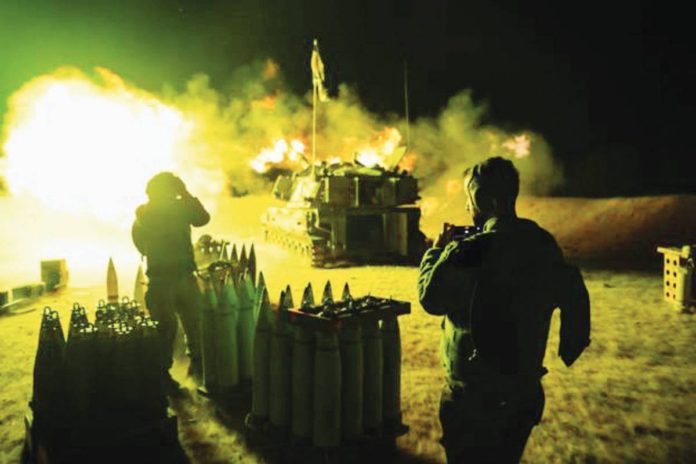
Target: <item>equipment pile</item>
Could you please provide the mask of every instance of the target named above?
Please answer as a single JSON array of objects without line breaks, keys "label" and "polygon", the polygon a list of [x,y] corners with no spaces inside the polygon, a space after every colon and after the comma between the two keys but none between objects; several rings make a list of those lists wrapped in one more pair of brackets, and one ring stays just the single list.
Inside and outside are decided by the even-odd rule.
[{"label": "equipment pile", "polygon": [[346,283],[341,301],[334,301],[330,282],[326,283],[320,305],[315,304],[311,284],[306,286],[300,307],[295,307],[289,286],[282,293],[276,311],[271,307],[267,289],[261,289],[256,328],[252,409],[245,422],[252,435],[285,439],[290,438],[293,444],[311,446],[325,450],[383,439],[392,439],[409,429],[401,423],[400,384],[401,347],[397,316],[410,313],[410,303],[370,296],[353,298]]},{"label": "equipment pile", "polygon": [[156,334],[158,324],[144,313],[137,302],[124,298],[119,304],[100,302],[96,310],[94,323],[90,322],[85,308],[75,302],[71,313],[67,341],[64,337],[58,312],[46,307],[43,314],[34,369],[34,381],[30,412],[26,418],[27,434],[25,446],[25,462],[48,456],[48,462],[96,462],[93,453],[99,450],[99,462],[103,462],[105,450],[127,453],[128,449],[138,448],[139,455],[150,446],[159,454],[171,444],[174,449],[178,444],[176,417],[168,414],[166,397],[161,387],[162,360]]},{"label": "equipment pile", "polygon": [[[228,243],[200,239],[197,248],[198,275],[205,295],[201,318],[203,362],[203,379],[204,387],[198,391],[215,398],[224,401],[249,391],[253,373],[253,351],[258,302],[260,294],[257,288],[255,245],[250,246],[248,256],[244,244],[239,255],[235,244],[228,255]],[[265,286],[262,272],[258,275],[258,288]]]}]

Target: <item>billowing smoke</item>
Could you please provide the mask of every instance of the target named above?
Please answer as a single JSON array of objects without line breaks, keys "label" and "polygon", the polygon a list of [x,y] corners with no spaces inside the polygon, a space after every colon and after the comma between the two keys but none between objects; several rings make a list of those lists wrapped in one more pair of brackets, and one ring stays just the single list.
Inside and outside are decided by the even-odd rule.
[{"label": "billowing smoke", "polygon": [[[157,96],[124,82],[112,71],[100,69],[91,77],[69,67],[30,81],[11,98],[4,129],[3,148],[8,157],[5,173],[11,192],[18,186],[30,188],[39,172],[43,185],[55,179],[56,191],[41,189],[46,201],[55,201],[58,192],[63,195],[67,186],[80,183],[96,191],[123,190],[126,178],[139,183],[134,187],[140,195],[147,176],[159,169],[175,169],[205,197],[213,198],[221,194],[242,194],[269,191],[269,179],[252,169],[252,160],[271,146],[304,147],[304,151],[291,154],[311,160],[313,118],[311,90],[300,96],[288,91],[279,66],[270,59],[239,68],[223,91],[213,88],[205,75],[195,75],[181,91],[168,86]],[[455,188],[465,167],[494,154],[511,158],[521,171],[524,192],[543,195],[560,182],[561,175],[542,136],[528,132],[512,133],[481,123],[486,108],[475,104],[467,90],[455,95],[437,117],[414,120],[409,129],[404,118],[393,115],[383,116],[368,111],[350,86],[341,84],[329,102],[318,103],[316,115],[316,160],[345,160],[377,158],[395,150],[397,144],[405,145],[408,132],[410,145],[399,166],[418,176],[427,195],[438,196]],[[117,167],[122,179],[113,185],[103,183],[116,176],[103,177],[105,166],[113,174]],[[88,200],[77,191],[75,196],[64,198],[65,202]],[[56,169],[68,163],[67,169]]]},{"label": "billowing smoke", "polygon": [[[251,166],[261,153],[280,148],[281,156],[296,156],[295,168],[302,166],[302,157],[312,159],[312,89],[300,96],[288,91],[278,65],[269,60],[240,68],[223,91],[212,86],[205,74],[192,77],[183,90],[166,87],[159,93],[146,92],[103,67],[88,75],[74,68],[63,68],[29,81],[10,97],[2,128],[0,175],[11,198],[0,198],[0,207],[7,224],[0,234],[2,241],[13,245],[2,248],[1,261],[13,266],[0,269],[0,274],[29,276],[40,258],[67,258],[75,272],[76,262],[84,266],[84,278],[98,279],[93,271],[106,263],[110,256],[134,269],[138,259],[127,234],[136,205],[143,200],[146,180],[158,170],[173,170],[182,176],[193,193],[202,198],[210,211],[216,210],[215,200],[225,196],[270,192],[270,172],[262,176]],[[560,181],[560,173],[542,137],[528,132],[512,133],[481,123],[486,108],[475,105],[467,91],[454,96],[437,117],[414,120],[409,130],[403,117],[377,115],[367,110],[352,87],[341,84],[330,100],[317,106],[316,160],[373,160],[400,152],[395,146],[411,142],[398,168],[413,172],[423,186],[421,205],[424,215],[434,217],[448,210],[448,203],[458,201],[464,167],[494,154],[512,158],[521,172],[524,191],[537,194],[546,192]],[[258,215],[256,208],[239,214]]]},{"label": "billowing smoke", "polygon": [[[185,91],[179,94],[169,89],[164,97],[196,122],[194,133],[195,158],[218,166],[226,172],[231,192],[241,193],[268,190],[268,182],[250,168],[250,161],[260,153],[280,141],[286,148],[292,139],[303,143],[305,158],[311,159],[312,129],[312,105],[311,90],[301,97],[287,91],[278,65],[270,60],[251,65],[239,71],[232,79],[226,93],[212,89],[206,75],[196,76],[189,82]],[[410,129],[410,145],[400,165],[418,176],[426,190],[435,194],[460,179],[465,167],[491,156],[504,156],[513,160],[521,173],[523,193],[546,194],[562,182],[562,174],[542,136],[528,132],[509,133],[499,128],[481,124],[486,108],[474,103],[468,90],[451,97],[447,105],[437,117],[413,120]],[[317,104],[316,148],[318,160],[342,159],[348,161],[380,139],[387,128],[396,128],[401,135],[401,143],[405,145],[408,128],[405,119],[394,115],[382,116],[367,111],[356,93],[349,85],[341,84],[329,102]]]}]

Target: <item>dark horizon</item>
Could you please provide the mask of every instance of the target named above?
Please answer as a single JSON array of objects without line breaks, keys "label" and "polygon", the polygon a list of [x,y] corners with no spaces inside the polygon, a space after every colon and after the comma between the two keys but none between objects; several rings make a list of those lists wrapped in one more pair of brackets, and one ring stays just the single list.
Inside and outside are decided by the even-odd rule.
[{"label": "dark horizon", "polygon": [[97,2],[42,1],[2,3],[0,14],[5,23],[0,32],[0,49],[4,51],[5,65],[0,71],[0,110],[6,111],[5,100],[27,80],[62,65],[74,65],[87,70],[96,65],[107,66],[137,85],[157,92],[164,82],[180,87],[197,71],[210,75],[214,87],[222,90],[236,68],[267,56],[279,62],[291,91],[304,94],[310,86],[308,60],[312,37],[319,37],[330,91],[341,81],[354,85],[366,107],[377,114],[404,113],[403,76],[404,61],[408,63],[410,111],[413,118],[436,115],[458,91],[471,88],[475,100],[489,106],[486,121],[508,129],[528,129],[545,136],[565,170],[567,182],[558,195],[636,195],[662,193],[696,193],[696,175],[692,169],[689,122],[695,120],[694,93],[687,80],[696,73],[694,38],[686,24],[687,14],[655,2],[586,2],[573,7],[555,2],[536,2],[523,8],[511,2],[475,2],[398,0],[337,2],[270,0],[228,2],[180,0]]}]

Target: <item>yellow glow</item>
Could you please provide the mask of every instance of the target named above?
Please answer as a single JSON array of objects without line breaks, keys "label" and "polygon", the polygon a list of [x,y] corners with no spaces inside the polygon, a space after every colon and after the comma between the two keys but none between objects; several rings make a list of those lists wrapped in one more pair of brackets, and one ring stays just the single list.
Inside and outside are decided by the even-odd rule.
[{"label": "yellow glow", "polygon": [[365,166],[369,167],[373,167],[379,165],[381,166],[383,161],[382,157],[373,149],[366,149],[358,154],[356,157],[356,161]]},{"label": "yellow glow", "polygon": [[402,137],[398,129],[391,127],[386,127],[385,129],[377,133],[373,140],[369,142],[367,146],[359,151],[354,159],[364,166],[371,167],[379,166],[382,167],[387,167],[387,158],[398,148]]},{"label": "yellow glow", "polygon": [[293,151],[299,153],[304,153],[305,147],[303,143],[299,140],[295,139],[291,141],[291,146]]},{"label": "yellow glow", "polygon": [[[273,167],[296,170],[307,165],[304,157],[305,145],[300,139],[293,139],[289,142],[285,139],[278,139],[269,147],[263,148],[255,158],[250,161],[250,165],[257,173],[266,173]],[[360,148],[355,152],[354,159],[363,165],[369,167],[379,166],[386,167],[388,157],[396,151],[402,138],[400,132],[395,127],[386,127],[381,131],[375,132],[372,139],[356,146]],[[340,156],[319,157],[328,164],[337,164],[348,160]]]},{"label": "yellow glow", "polygon": [[277,140],[274,146],[274,151],[281,154],[285,154],[288,150],[288,143],[283,139]]},{"label": "yellow glow", "polygon": [[445,187],[446,192],[448,196],[453,196],[458,194],[462,191],[463,187],[463,183],[462,179],[451,179],[446,182]]},{"label": "yellow glow", "polygon": [[97,82],[74,70],[63,69],[53,74],[39,77],[24,85],[10,100],[3,148],[7,156],[6,177],[12,194],[28,194],[54,210],[76,213],[88,213],[109,221],[123,224],[131,222],[134,209],[144,198],[144,190],[147,180],[158,171],[175,169],[191,127],[180,112],[144,92],[127,87],[118,76],[105,69],[97,69],[101,79]]},{"label": "yellow glow", "polygon": [[522,135],[514,136],[503,143],[502,146],[512,152],[516,158],[525,158],[529,156],[531,152],[531,146],[532,140],[528,134],[520,134]]},{"label": "yellow glow", "polygon": [[434,196],[430,196],[428,197],[424,197],[420,202],[421,211],[422,217],[428,217],[435,214],[440,210],[441,206],[440,202],[438,198]]},{"label": "yellow glow", "polygon": [[274,142],[272,147],[263,148],[256,157],[251,160],[249,164],[257,173],[265,173],[274,166],[279,167],[296,168],[300,160],[304,160],[303,155],[306,146],[298,139],[292,139],[289,144],[285,139],[279,139]]}]

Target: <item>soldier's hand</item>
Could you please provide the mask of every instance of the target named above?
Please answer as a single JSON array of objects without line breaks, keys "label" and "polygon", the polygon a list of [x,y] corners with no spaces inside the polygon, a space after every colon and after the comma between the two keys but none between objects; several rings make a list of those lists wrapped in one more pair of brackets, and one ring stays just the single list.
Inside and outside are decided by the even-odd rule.
[{"label": "soldier's hand", "polygon": [[442,232],[438,236],[435,242],[434,246],[440,248],[444,248],[448,243],[452,241],[454,237],[453,238],[454,227],[448,223],[444,223]]},{"label": "soldier's hand", "polygon": [[434,243],[434,247],[440,248],[444,248],[451,240],[450,234],[448,232],[444,231],[439,234]]},{"label": "soldier's hand", "polygon": [[177,175],[175,185],[176,183],[176,190],[177,196],[183,199],[190,198],[192,195],[188,191],[184,182]]}]

